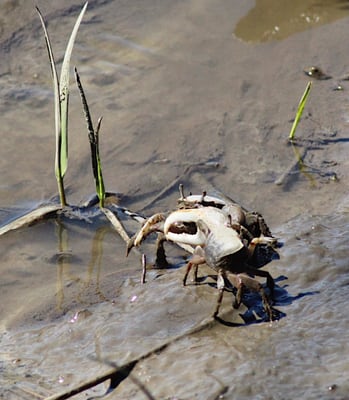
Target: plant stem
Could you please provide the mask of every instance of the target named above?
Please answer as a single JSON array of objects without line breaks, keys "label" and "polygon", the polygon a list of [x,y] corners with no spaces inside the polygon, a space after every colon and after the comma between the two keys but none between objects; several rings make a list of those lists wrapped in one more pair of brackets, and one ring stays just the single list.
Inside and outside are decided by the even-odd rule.
[{"label": "plant stem", "polygon": [[299,122],[303,112],[305,104],[309,95],[312,84],[312,83],[313,82],[309,81],[301,99],[298,105],[296,116],[293,123],[289,136],[289,141],[293,141],[295,138],[295,133]]}]

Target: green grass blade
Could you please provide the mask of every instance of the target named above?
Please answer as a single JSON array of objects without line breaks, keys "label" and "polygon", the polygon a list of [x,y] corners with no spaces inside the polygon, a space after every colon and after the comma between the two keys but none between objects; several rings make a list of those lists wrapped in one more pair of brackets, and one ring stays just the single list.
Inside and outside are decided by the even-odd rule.
[{"label": "green grass blade", "polygon": [[75,75],[77,84],[80,94],[88,130],[88,136],[90,144],[91,154],[92,168],[95,181],[96,188],[96,192],[99,199],[100,205],[102,207],[104,206],[105,194],[105,190],[102,173],[101,164],[99,153],[99,132],[101,124],[101,117],[98,121],[96,133],[94,130],[92,121],[88,105],[82,84],[77,70],[75,67]]},{"label": "green grass blade", "polygon": [[[60,104],[59,85],[57,72],[53,53],[51,44],[45,22],[41,13],[38,7],[35,7],[39,15],[42,26],[44,31],[46,44],[48,52],[50,63],[53,80],[54,93],[55,111],[55,121],[56,141],[56,145],[59,141],[60,133],[61,129],[60,128],[60,122],[61,118],[60,115]],[[56,167],[55,171],[57,177],[57,156],[56,159]],[[56,150],[57,151],[58,146],[56,146]]]},{"label": "green grass blade", "polygon": [[87,123],[88,131],[88,135],[90,143],[94,143],[94,130],[90,114],[89,109],[84,91],[82,85],[79,74],[78,73],[77,68],[74,69],[77,84],[81,98],[86,121]]},{"label": "green grass blade", "polygon": [[68,163],[68,115],[69,93],[70,62],[72,52],[77,33],[80,25],[88,4],[88,2],[86,2],[81,11],[76,21],[69,40],[67,45],[61,70],[60,81],[59,85],[60,89],[61,109],[61,136],[60,169],[61,175],[63,179],[66,172]]},{"label": "green grass blade", "polygon": [[83,107],[83,109],[88,130],[88,136],[91,148],[92,162],[93,171],[95,178],[96,176],[97,166],[95,158],[94,159],[95,152],[94,148],[95,144],[95,140],[94,129],[89,109],[84,91],[77,69],[76,67],[75,70],[75,75],[78,88],[80,94]]},{"label": "green grass blade", "polygon": [[306,103],[307,99],[309,95],[312,84],[311,80],[310,82],[308,82],[307,86],[299,103],[294,121],[289,135],[289,140],[292,141],[294,140],[296,130],[301,117]]},{"label": "green grass blade", "polygon": [[98,181],[96,181],[97,194],[100,201],[100,206],[104,208],[105,194],[105,189],[103,177],[102,172],[101,161],[99,151],[99,133],[102,120],[102,117],[100,117],[97,124],[97,128],[95,134],[95,147],[97,163],[97,169]]},{"label": "green grass blade", "polygon": [[66,202],[60,162],[61,144],[61,119],[60,96],[60,91],[57,72],[54,57],[50,40],[43,17],[38,7],[36,7],[37,12],[38,12],[43,29],[44,30],[45,40],[48,52],[53,80],[54,94],[55,126],[56,143],[55,166],[55,173],[58,185],[59,192],[61,204],[62,206],[66,206]]}]

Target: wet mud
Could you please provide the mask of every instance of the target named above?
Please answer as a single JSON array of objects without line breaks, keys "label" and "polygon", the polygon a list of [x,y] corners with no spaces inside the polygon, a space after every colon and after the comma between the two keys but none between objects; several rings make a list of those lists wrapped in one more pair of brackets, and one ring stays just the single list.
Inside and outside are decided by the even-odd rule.
[{"label": "wet mud", "polygon": [[[232,292],[224,295],[221,320],[211,320],[217,296],[214,271],[200,267],[200,285],[181,286],[187,254],[174,246],[166,246],[170,263],[169,269],[149,269],[146,284],[141,284],[140,254],[134,251],[126,258],[125,244],[102,215],[79,219],[50,220],[1,236],[0,375],[0,398],[44,398],[70,389],[127,364],[122,378],[108,380],[75,397],[79,399],[102,395],[107,399],[186,399],[201,398],[344,399],[348,391],[348,321],[346,314],[349,292],[347,237],[349,233],[348,182],[348,82],[348,46],[345,40],[349,16],[346,2],[302,2],[291,10],[280,10],[276,1],[239,2],[203,1],[91,1],[77,38],[72,64],[78,67],[94,119],[104,116],[100,139],[103,170],[107,190],[120,193],[120,205],[150,215],[175,208],[179,182],[192,192],[223,192],[250,210],[261,211],[273,233],[283,244],[279,258],[264,267],[276,280],[275,308],[281,318],[271,323],[259,318],[261,300],[249,293],[238,310],[232,309]],[[55,196],[53,99],[49,66],[39,19],[31,2],[6,1],[0,15],[0,108],[1,112],[0,181],[0,223],[5,223]],[[75,205],[93,193],[94,187],[86,128],[80,101],[72,76],[69,165],[66,180],[68,202]],[[52,4],[45,0],[38,4],[46,19],[57,61],[61,63],[66,41],[82,4],[71,0]],[[313,87],[293,145],[286,142],[299,99],[311,78]],[[151,237],[141,246],[151,264],[154,258],[155,239]],[[317,79],[303,73],[310,66],[318,66],[330,79]],[[124,219],[130,235],[140,227],[136,222]],[[257,23],[254,16],[264,10],[266,16]]]}]

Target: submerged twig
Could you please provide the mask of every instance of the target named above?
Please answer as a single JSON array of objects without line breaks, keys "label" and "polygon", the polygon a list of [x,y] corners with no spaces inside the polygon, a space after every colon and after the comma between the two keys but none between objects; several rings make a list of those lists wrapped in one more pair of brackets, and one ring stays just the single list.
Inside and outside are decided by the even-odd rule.
[{"label": "submerged twig", "polygon": [[124,241],[127,243],[129,242],[130,238],[122,224],[112,211],[104,207],[100,207],[102,211],[111,223],[115,229]]},{"label": "submerged twig", "polygon": [[[97,357],[96,361],[100,361],[106,364],[116,366],[113,368],[73,388],[61,393],[46,398],[46,400],[65,400],[94,387],[108,380],[111,380],[112,389],[115,389],[121,381],[128,377],[124,376],[122,380],[120,378],[124,375],[126,371],[129,371],[128,375],[129,375],[132,370],[138,363],[147,359],[156,354],[158,355],[172,344],[186,337],[200,332],[205,329],[209,329],[219,322],[212,317],[209,317],[191,329],[154,348],[146,353],[123,365],[119,366],[114,362]],[[148,396],[151,400],[153,398]],[[150,394],[149,390],[147,393]]]},{"label": "submerged twig", "polygon": [[[116,388],[122,381],[128,377],[136,386],[138,386],[147,399],[152,400],[156,400],[155,398],[142,382],[133,374],[132,375],[132,370],[133,370],[137,363],[137,361],[128,364],[126,369],[124,369],[125,373],[123,374],[118,374],[119,376],[112,378],[108,392],[110,392]],[[111,366],[118,370],[119,366],[114,362],[100,358],[98,358],[98,361]]]},{"label": "submerged twig", "polygon": [[144,284],[146,281],[146,274],[147,270],[146,265],[147,265],[146,256],[145,254],[142,254],[141,261],[142,267],[141,284]]},{"label": "submerged twig", "polygon": [[129,370],[129,369],[133,369],[137,362],[138,361],[133,361],[120,367],[111,369],[107,372],[96,377],[89,381],[85,382],[74,388],[52,396],[47,397],[45,400],[65,400],[70,398],[89,389],[98,385],[108,380],[114,381],[118,379],[120,382],[128,376],[125,372]]},{"label": "submerged twig", "polygon": [[61,205],[56,204],[52,205],[48,205],[37,208],[7,224],[0,228],[0,236],[10,231],[14,230],[30,225],[43,219],[51,217],[52,215],[56,215],[57,212],[62,209]]}]

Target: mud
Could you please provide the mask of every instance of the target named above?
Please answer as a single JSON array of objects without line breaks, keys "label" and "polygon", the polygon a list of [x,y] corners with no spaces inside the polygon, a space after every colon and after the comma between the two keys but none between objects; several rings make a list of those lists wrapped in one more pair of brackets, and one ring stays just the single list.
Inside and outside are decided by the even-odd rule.
[{"label": "mud", "polygon": [[[102,114],[101,153],[106,189],[121,193],[121,205],[148,214],[173,208],[177,199],[179,181],[191,192],[219,191],[237,200],[245,207],[262,213],[276,236],[284,243],[278,259],[265,266],[277,281],[276,307],[280,312],[279,322],[245,322],[251,315],[246,307],[233,311],[231,294],[225,295],[222,321],[209,322],[216,298],[215,273],[203,267],[201,285],[181,287],[186,253],[167,245],[171,267],[166,270],[149,270],[145,286],[140,284],[140,255],[133,253],[125,259],[125,245],[102,216],[83,221],[64,219],[60,222],[47,221],[1,237],[0,398],[43,398],[76,386],[117,366],[140,358],[125,380],[104,398],[147,399],[146,388],[155,399],[229,398],[292,399],[344,399],[348,391],[348,324],[345,311],[348,300],[348,126],[348,82],[341,79],[348,74],[346,35],[349,15],[345,2],[299,2],[292,10],[280,9],[277,1],[237,2],[205,1],[98,1],[91,1],[77,39],[72,62],[79,70],[95,121]],[[0,220],[3,224],[55,196],[53,100],[49,65],[39,20],[30,1],[5,1],[0,16],[0,108],[1,112],[0,181]],[[72,78],[69,165],[66,180],[68,202],[76,204],[94,192],[86,128],[79,97]],[[53,2],[43,1],[38,4],[46,19],[57,61],[61,62],[68,36],[81,4],[74,1]],[[318,66],[332,79],[314,81],[310,98],[296,134],[298,141],[294,147],[286,142],[297,105],[310,77],[302,72],[309,66]],[[89,397],[105,394],[109,381],[87,392]],[[151,239],[143,247],[151,262],[155,242]],[[137,223],[125,221],[130,234],[138,229]],[[181,337],[160,351],[152,352],[173,339]],[[189,333],[202,324],[206,326],[197,332]],[[263,11],[266,18],[255,19]]]}]

